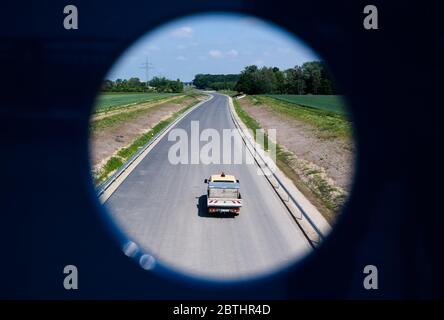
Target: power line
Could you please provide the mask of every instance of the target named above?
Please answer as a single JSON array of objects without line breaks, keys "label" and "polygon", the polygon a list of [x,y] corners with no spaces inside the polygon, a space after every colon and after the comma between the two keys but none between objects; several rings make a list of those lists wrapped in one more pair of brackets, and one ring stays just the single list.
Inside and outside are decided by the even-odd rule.
[{"label": "power line", "polygon": [[150,69],[154,69],[154,68],[150,62],[149,61],[148,56],[145,63],[142,63],[141,69],[145,69],[146,75],[146,79],[147,85],[148,87],[149,77],[149,71]]}]

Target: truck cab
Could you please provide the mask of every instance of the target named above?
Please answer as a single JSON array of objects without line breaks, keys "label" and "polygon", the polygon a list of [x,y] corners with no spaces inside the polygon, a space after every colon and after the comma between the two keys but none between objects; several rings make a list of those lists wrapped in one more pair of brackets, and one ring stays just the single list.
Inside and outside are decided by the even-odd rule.
[{"label": "truck cab", "polygon": [[242,206],[242,198],[240,192],[240,186],[239,181],[232,175],[227,175],[222,172],[220,175],[211,175],[209,179],[205,179],[204,182],[208,184],[207,195],[207,207],[209,213],[233,213],[238,215]]}]

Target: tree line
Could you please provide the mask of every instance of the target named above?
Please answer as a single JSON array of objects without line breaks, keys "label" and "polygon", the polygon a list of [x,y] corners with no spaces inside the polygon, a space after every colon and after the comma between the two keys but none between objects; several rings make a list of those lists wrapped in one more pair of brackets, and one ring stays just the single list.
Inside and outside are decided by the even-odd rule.
[{"label": "tree line", "polygon": [[198,89],[230,90],[234,90],[248,94],[326,94],[337,94],[338,92],[334,87],[327,71],[325,64],[319,61],[311,61],[295,67],[284,70],[274,67],[264,67],[260,68],[255,65],[248,66],[238,75],[218,75],[200,74],[196,75],[193,83]]},{"label": "tree line", "polygon": [[116,79],[115,81],[107,79],[103,81],[102,87],[102,91],[107,92],[162,92],[179,93],[183,92],[184,86],[182,82],[179,79],[175,80],[170,80],[164,77],[155,77],[148,82],[142,82],[138,77],[133,77],[129,79]]},{"label": "tree line", "polygon": [[233,90],[237,83],[239,79],[240,75],[238,74],[197,74],[193,80],[193,84],[196,88],[201,89],[226,90]]},{"label": "tree line", "polygon": [[182,82],[178,79],[174,81],[175,80],[171,80],[164,78],[166,77],[154,77],[153,79],[149,81],[149,86],[155,88],[157,92],[164,92],[179,93],[183,92],[184,88],[184,86]]}]

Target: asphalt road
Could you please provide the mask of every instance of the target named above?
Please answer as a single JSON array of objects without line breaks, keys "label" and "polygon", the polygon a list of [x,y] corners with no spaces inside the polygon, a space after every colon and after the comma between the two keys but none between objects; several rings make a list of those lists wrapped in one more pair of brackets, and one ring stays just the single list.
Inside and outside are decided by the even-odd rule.
[{"label": "asphalt road", "polygon": [[[118,225],[125,231],[132,240],[162,263],[180,272],[197,276],[221,279],[230,279],[251,277],[268,273],[283,267],[308,253],[312,249],[304,236],[264,177],[257,174],[257,167],[253,164],[171,164],[168,158],[168,151],[175,141],[169,141],[166,135],[138,165],[108,199],[105,204]],[[228,174],[234,174],[240,181],[242,195],[244,203],[239,216],[233,217],[229,216],[215,217],[208,214],[206,210],[206,185],[203,180],[213,174],[223,171]],[[192,121],[199,121],[200,130],[207,128],[214,128],[222,135],[222,130],[235,128],[229,113],[228,100],[226,96],[214,94],[214,98],[203,104],[184,118],[175,128],[182,128],[190,134]],[[241,146],[235,145],[232,149],[237,150]]]}]

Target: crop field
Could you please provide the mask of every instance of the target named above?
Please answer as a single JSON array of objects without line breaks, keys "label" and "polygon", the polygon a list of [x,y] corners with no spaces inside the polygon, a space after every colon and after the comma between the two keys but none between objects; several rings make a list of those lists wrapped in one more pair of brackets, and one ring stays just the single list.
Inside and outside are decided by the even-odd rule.
[{"label": "crop field", "polygon": [[276,99],[295,104],[307,107],[315,108],[344,115],[347,115],[348,113],[345,107],[345,102],[341,95],[298,95],[285,94],[281,95],[266,95]]},{"label": "crop field", "polygon": [[96,101],[95,108],[95,112],[99,112],[108,111],[119,108],[123,106],[145,102],[153,101],[161,99],[178,95],[174,93],[103,93],[98,96]]}]

